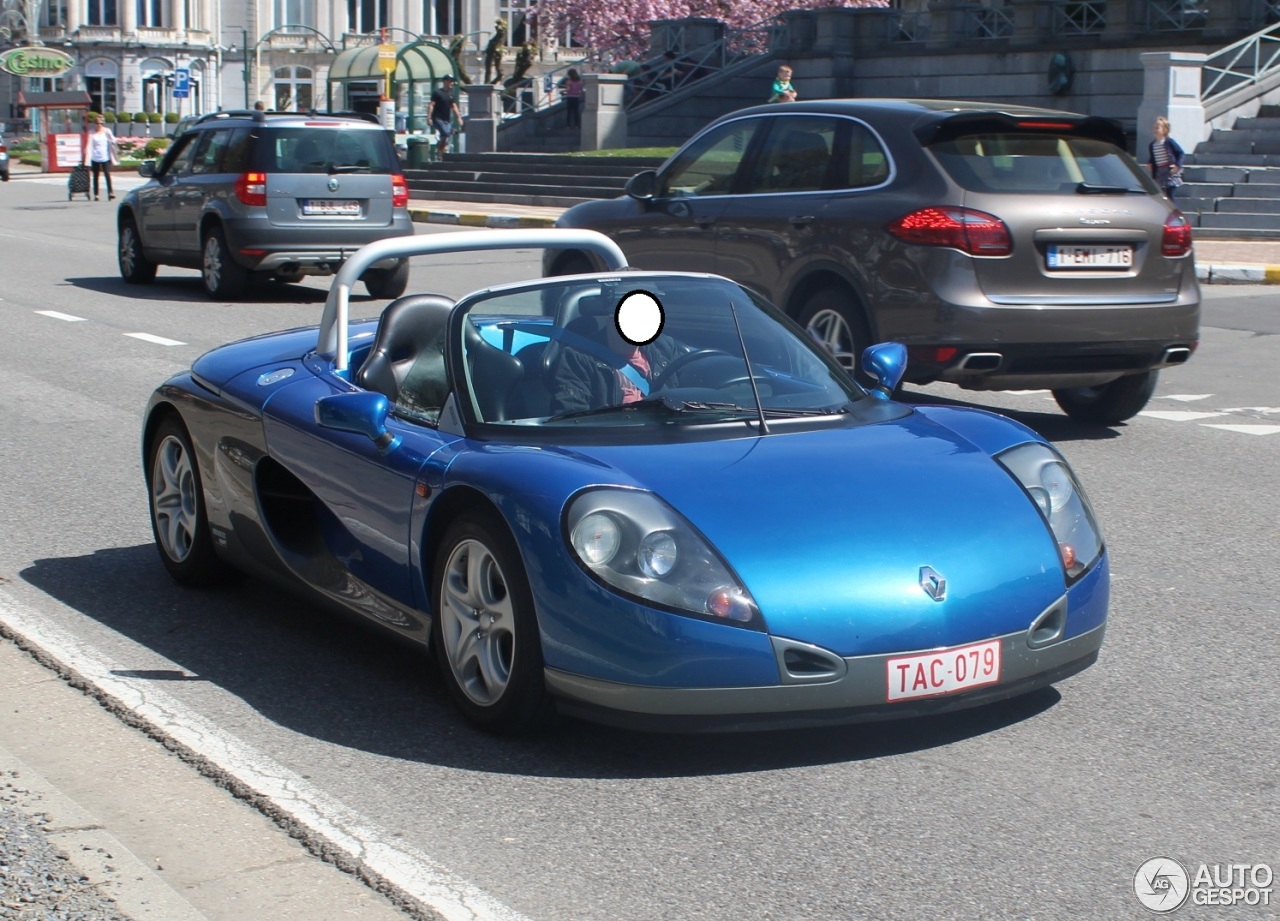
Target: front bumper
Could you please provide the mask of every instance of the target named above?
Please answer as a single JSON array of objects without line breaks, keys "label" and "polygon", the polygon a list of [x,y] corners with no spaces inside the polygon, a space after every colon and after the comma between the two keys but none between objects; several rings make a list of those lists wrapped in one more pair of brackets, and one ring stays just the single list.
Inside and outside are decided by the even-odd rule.
[{"label": "front bumper", "polygon": [[[690,688],[660,688],[631,685],[584,677],[549,668],[545,670],[546,685],[557,697],[561,712],[602,723],[633,728],[669,731],[727,731],[812,727],[906,718],[959,710],[1017,696],[1057,682],[1079,672],[1095,662],[1105,634],[1105,623],[1083,633],[1038,649],[1030,647],[1026,630],[1001,636],[1002,675],[1000,682],[955,694],[886,703],[887,660],[914,653],[910,651],[845,658],[841,676],[828,682],[754,687]],[[774,640],[780,656],[789,643],[785,640]]]}]

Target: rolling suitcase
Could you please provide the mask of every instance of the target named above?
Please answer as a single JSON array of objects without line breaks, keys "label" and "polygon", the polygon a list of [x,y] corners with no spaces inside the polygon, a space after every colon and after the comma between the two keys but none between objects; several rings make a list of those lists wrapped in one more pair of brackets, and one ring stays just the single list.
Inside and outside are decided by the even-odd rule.
[{"label": "rolling suitcase", "polygon": [[83,193],[89,201],[90,189],[90,173],[89,168],[80,163],[73,167],[68,179],[68,201],[72,200],[74,195]]}]

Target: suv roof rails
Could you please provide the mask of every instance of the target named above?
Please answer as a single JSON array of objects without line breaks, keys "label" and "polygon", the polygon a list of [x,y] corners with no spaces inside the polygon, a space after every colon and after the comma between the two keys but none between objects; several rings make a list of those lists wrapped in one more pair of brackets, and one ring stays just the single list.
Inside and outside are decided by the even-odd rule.
[{"label": "suv roof rails", "polygon": [[270,111],[254,109],[235,109],[213,112],[198,116],[190,124],[197,125],[213,120],[236,117],[240,118],[249,117],[260,123],[267,121],[267,116],[284,117],[329,117],[357,119],[380,126],[382,122],[376,114],[354,111],[325,111],[313,109],[306,112]]}]

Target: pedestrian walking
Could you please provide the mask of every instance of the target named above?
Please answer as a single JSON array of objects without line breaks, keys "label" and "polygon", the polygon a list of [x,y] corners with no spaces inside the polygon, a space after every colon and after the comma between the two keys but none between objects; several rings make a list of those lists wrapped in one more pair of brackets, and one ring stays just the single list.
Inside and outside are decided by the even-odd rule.
[{"label": "pedestrian walking", "polygon": [[1153,128],[1154,139],[1149,143],[1149,163],[1153,178],[1171,200],[1175,199],[1177,190],[1183,183],[1181,173],[1185,154],[1182,148],[1170,135],[1170,124],[1166,116],[1156,116]]},{"label": "pedestrian walking", "polygon": [[453,131],[454,117],[460,124],[462,117],[460,109],[452,94],[455,78],[451,75],[445,75],[442,79],[442,86],[433,92],[430,101],[430,116],[432,125],[438,136],[437,157],[441,159],[447,150],[449,141]]},{"label": "pedestrian walking", "polygon": [[106,128],[101,115],[93,111],[89,116],[90,126],[84,146],[83,164],[92,169],[92,188],[94,201],[99,200],[100,184],[100,175],[105,177],[108,200],[114,200],[111,172],[111,165],[118,165],[116,139],[112,131]]},{"label": "pedestrian walking", "polygon": [[571,128],[581,128],[581,109],[583,101],[584,84],[577,70],[570,67],[562,83],[566,108],[566,127]]}]

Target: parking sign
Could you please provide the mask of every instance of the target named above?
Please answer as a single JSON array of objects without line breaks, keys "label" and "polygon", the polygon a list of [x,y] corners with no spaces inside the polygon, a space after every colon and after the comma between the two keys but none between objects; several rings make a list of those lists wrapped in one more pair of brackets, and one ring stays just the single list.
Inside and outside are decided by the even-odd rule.
[{"label": "parking sign", "polygon": [[174,72],[173,98],[188,98],[190,89],[190,70],[187,68],[176,68]]}]

